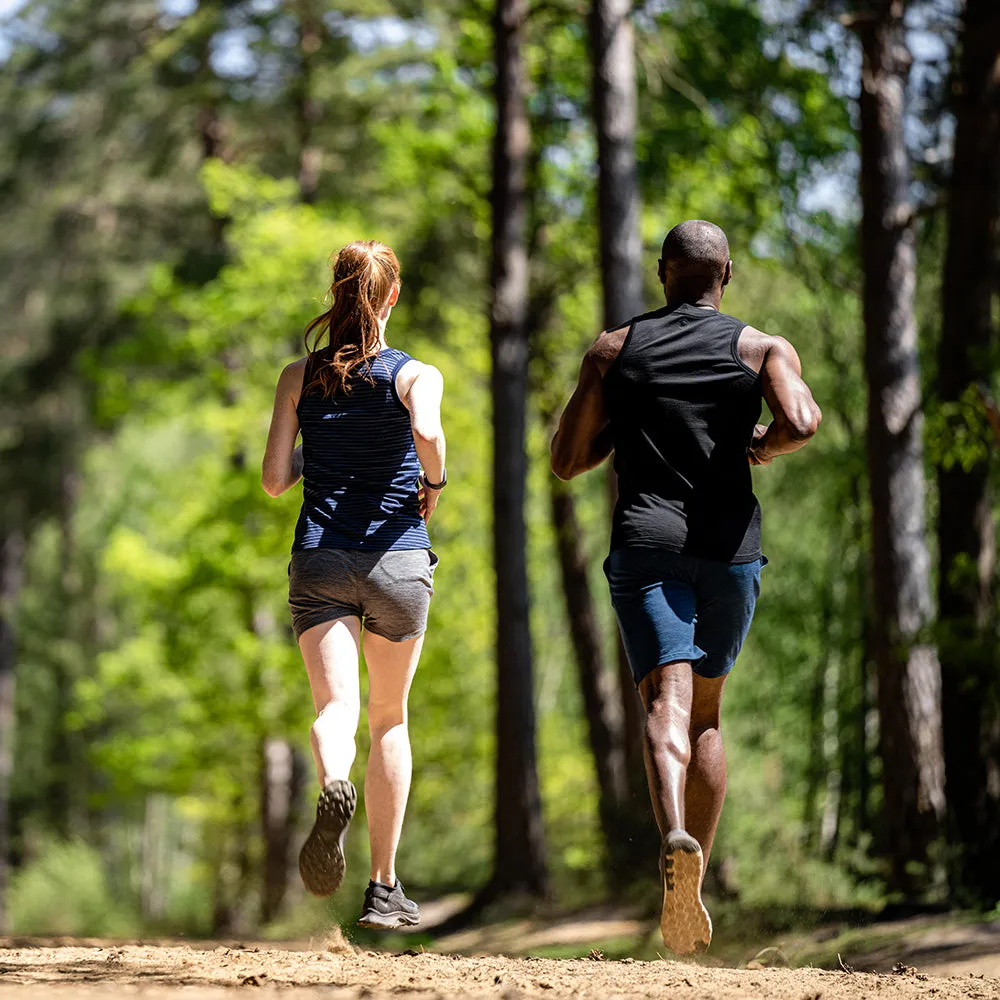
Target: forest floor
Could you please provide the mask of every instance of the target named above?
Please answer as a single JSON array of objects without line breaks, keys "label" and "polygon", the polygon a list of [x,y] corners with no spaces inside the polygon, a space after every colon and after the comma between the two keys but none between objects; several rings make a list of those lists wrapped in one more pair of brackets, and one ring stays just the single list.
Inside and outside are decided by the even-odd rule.
[{"label": "forest floor", "polygon": [[[182,943],[175,941],[130,943],[92,940],[0,939],[0,998],[14,1000],[30,996],[99,998],[130,995],[167,1000],[205,1000],[245,989],[286,997],[381,1000],[403,998],[490,998],[494,1000],[678,996],[688,1000],[906,1000],[920,996],[940,1000],[1000,1000],[1000,921],[982,923],[959,917],[923,917],[851,928],[835,921],[806,934],[778,936],[758,950],[760,938],[737,959],[732,941],[697,963],[654,959],[612,958],[596,948],[587,953],[587,942],[605,942],[618,954],[621,941],[630,941],[637,955],[653,945],[654,924],[610,911],[593,911],[572,918],[491,925],[437,939],[397,936],[388,940],[384,951],[346,941],[338,929],[325,940],[282,943]],[[556,958],[538,955],[561,951],[586,957]]]}]

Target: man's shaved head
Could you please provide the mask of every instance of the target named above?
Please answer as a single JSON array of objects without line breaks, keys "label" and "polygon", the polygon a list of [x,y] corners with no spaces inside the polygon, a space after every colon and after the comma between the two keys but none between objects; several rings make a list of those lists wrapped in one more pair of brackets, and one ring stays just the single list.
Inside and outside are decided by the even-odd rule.
[{"label": "man's shaved head", "polygon": [[662,247],[661,281],[692,290],[708,290],[717,285],[724,284],[727,279],[727,266],[730,260],[728,240],[723,230],[715,224],[702,220],[690,220],[678,224],[667,234]]}]

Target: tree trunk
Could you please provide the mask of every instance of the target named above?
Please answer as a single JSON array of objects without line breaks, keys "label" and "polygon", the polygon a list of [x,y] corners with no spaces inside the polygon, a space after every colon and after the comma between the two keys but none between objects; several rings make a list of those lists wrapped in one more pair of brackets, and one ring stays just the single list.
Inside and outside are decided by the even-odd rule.
[{"label": "tree trunk", "polygon": [[865,363],[868,380],[867,446],[871,503],[874,598],[873,642],[877,673],[885,812],[894,887],[912,895],[920,887],[909,865],[927,863],[929,846],[938,835],[944,806],[940,698],[941,678],[937,652],[924,636],[932,615],[929,555],[925,537],[922,426],[914,298],[916,275],[912,208],[909,198],[910,173],[904,135],[905,93],[910,57],[906,48],[902,0],[874,0],[870,14],[857,20],[863,53],[860,102],[861,138],[862,253],[864,268]]},{"label": "tree trunk", "polygon": [[[982,902],[1000,897],[1000,711],[997,704],[998,654],[995,587],[996,540],[989,483],[989,441],[983,442],[979,458],[970,467],[946,459],[938,468],[940,507],[938,529],[944,735],[949,828],[959,858],[952,877],[957,893]],[[954,162],[949,194],[949,232],[943,286],[943,326],[938,355],[938,387],[941,404],[956,404],[979,383],[988,383],[996,338],[991,312],[997,282],[997,228],[1000,206],[1000,9],[995,0],[967,0],[954,105],[956,128]]]},{"label": "tree trunk", "polygon": [[599,814],[611,870],[621,876],[627,875],[631,852],[625,815],[629,801],[629,789],[622,737],[622,722],[616,695],[617,685],[606,664],[591,592],[586,555],[581,544],[581,532],[571,488],[554,476],[550,476],[551,517],[557,543],[562,583],[588,728],[589,740],[595,763],[599,789]]},{"label": "tree trunk", "polygon": [[[643,743],[645,720],[645,711],[637,691],[625,648],[617,626],[614,635],[619,692],[621,704],[623,743],[628,782],[631,794],[632,810],[631,824],[633,837],[656,822],[649,796]],[[614,511],[618,496],[618,481],[612,464],[607,465],[607,490],[609,510]],[[658,853],[658,843],[654,839],[651,850]]]},{"label": "tree trunk", "polygon": [[617,328],[642,311],[641,243],[639,233],[639,198],[635,150],[637,102],[633,29],[629,18],[632,7],[631,0],[593,0],[589,23],[593,65],[592,95],[598,151],[598,199],[600,251],[605,329]]},{"label": "tree trunk", "polygon": [[822,717],[822,755],[825,778],[824,796],[819,835],[819,851],[827,861],[832,861],[840,836],[840,826],[844,785],[843,755],[841,741],[841,716],[838,706],[840,691],[840,657],[834,652],[827,655],[823,672]]},{"label": "tree trunk", "polygon": [[[260,907],[260,922],[267,925],[278,916],[286,896],[293,867],[294,835],[302,810],[308,768],[300,750],[289,741],[268,735],[266,722],[262,721],[258,753],[260,818],[263,843],[263,862]],[[300,58],[299,70],[293,89],[293,100],[298,146],[298,172],[299,200],[304,204],[314,204],[317,194],[321,153],[313,144],[313,128],[321,116],[321,106],[312,93],[315,58],[323,42],[323,27],[312,0],[300,0],[293,8],[297,17]],[[255,594],[249,593],[248,600],[249,625],[254,634],[263,641],[275,632],[276,624],[271,615],[258,606]],[[265,697],[262,677],[258,671],[257,680],[261,700]],[[301,349],[300,336],[295,335],[292,342],[292,351]],[[242,453],[234,466],[241,469],[246,465]]]},{"label": "tree trunk", "polygon": [[496,81],[496,131],[493,150],[491,305],[492,386],[494,441],[493,497],[497,619],[497,724],[496,859],[491,888],[494,893],[521,890],[540,897],[548,889],[536,753],[524,507],[527,470],[525,446],[528,361],[526,318],[528,283],[526,239],[526,173],[529,138],[522,45],[527,6],[525,0],[498,0],[494,17]]},{"label": "tree trunk", "polygon": [[10,790],[12,774],[16,717],[15,713],[16,645],[14,626],[16,606],[21,590],[25,544],[23,535],[17,527],[6,527],[0,537],[0,933],[7,931],[8,917],[6,903],[10,841]]},{"label": "tree trunk", "polygon": [[[46,769],[48,784],[45,805],[48,824],[60,838],[69,838],[73,827],[74,808],[80,801],[79,790],[84,778],[81,762],[87,758],[75,734],[69,727],[68,717],[72,707],[77,672],[64,656],[55,655],[50,662],[54,684],[54,722]],[[60,533],[60,585],[64,611],[61,620],[62,639],[78,639],[81,608],[81,586],[74,519],[80,490],[80,472],[74,468],[65,466],[60,477],[60,493],[57,511]]]},{"label": "tree trunk", "polygon": [[166,910],[168,889],[172,874],[169,869],[170,800],[163,794],[146,795],[140,847],[140,911],[144,922],[155,924],[163,920]]},{"label": "tree trunk", "polygon": [[[640,206],[635,151],[637,100],[633,27],[629,19],[632,5],[628,0],[593,0],[590,10],[589,27],[592,56],[592,100],[598,151],[598,217],[603,300],[603,322],[605,329],[618,328],[643,309],[639,212]],[[642,742],[644,713],[635,688],[625,651],[619,637],[616,642],[625,757],[632,802],[631,836],[637,836],[652,823],[653,816],[648,797]],[[613,468],[608,467],[609,502],[612,510],[617,500],[617,483]]]},{"label": "tree trunk", "polygon": [[305,780],[305,769],[301,754],[286,740],[269,738],[264,741],[262,754],[261,793],[261,815],[264,844],[264,875],[261,905],[261,922],[267,924],[279,914],[287,892],[292,861],[292,842]]},{"label": "tree trunk", "polygon": [[308,205],[316,201],[322,155],[321,150],[314,144],[313,135],[315,127],[322,117],[322,105],[313,92],[314,64],[323,39],[323,24],[314,7],[313,0],[301,0],[296,6],[299,28],[300,67],[294,90],[294,106],[299,152],[298,179],[300,201]]}]

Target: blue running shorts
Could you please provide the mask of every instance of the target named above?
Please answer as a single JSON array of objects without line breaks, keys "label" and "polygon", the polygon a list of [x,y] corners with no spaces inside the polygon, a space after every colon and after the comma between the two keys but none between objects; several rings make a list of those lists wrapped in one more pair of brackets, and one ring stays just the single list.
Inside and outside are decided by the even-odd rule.
[{"label": "blue running shorts", "polygon": [[606,560],[604,566],[619,627],[636,686],[659,665],[679,661],[690,661],[696,675],[710,679],[725,676],[732,669],[749,630],[760,586],[760,573],[767,560],[763,557],[748,563],[733,564],[675,553],[661,548],[617,548]]}]

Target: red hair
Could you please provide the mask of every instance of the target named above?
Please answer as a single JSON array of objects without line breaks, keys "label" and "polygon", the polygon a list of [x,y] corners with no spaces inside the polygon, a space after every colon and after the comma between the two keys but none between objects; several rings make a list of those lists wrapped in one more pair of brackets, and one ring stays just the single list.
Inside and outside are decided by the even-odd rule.
[{"label": "red hair", "polygon": [[[345,246],[335,257],[332,264],[333,280],[330,289],[331,303],[330,308],[309,323],[304,334],[305,346],[310,360],[316,359],[312,367],[313,375],[303,394],[318,391],[327,397],[350,390],[349,377],[363,364],[378,353],[380,337],[379,316],[394,288],[400,284],[399,262],[392,249],[378,241],[355,241]],[[323,358],[317,358],[324,335],[328,337]]]}]

